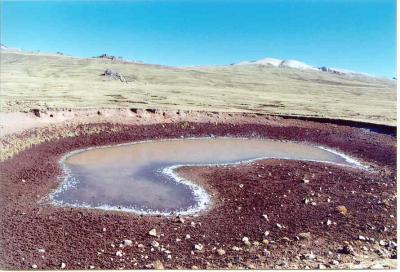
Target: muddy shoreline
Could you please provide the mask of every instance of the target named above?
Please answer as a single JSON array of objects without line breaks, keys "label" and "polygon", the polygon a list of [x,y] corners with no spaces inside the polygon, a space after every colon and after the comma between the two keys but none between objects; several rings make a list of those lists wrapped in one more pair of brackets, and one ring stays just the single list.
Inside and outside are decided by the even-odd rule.
[{"label": "muddy shoreline", "polygon": [[[1,182],[0,249],[0,268],[29,269],[34,263],[40,269],[58,269],[63,261],[68,269],[101,268],[147,268],[161,266],[168,268],[218,268],[237,267],[280,268],[353,267],[367,267],[398,256],[392,242],[396,240],[396,141],[394,137],[357,128],[297,120],[273,120],[273,122],[236,124],[232,123],[213,123],[185,122],[144,125],[136,125],[115,123],[83,124],[67,127],[69,131],[82,131],[78,136],[62,137],[52,141],[37,144],[0,163]],[[259,161],[239,167],[187,167],[181,170],[182,174],[201,184],[216,197],[216,204],[209,212],[199,216],[185,217],[183,223],[172,217],[142,216],[121,212],[107,212],[98,210],[61,208],[46,204],[43,200],[61,182],[56,178],[62,173],[58,161],[63,154],[81,148],[153,139],[209,136],[247,137],[299,141],[322,145],[341,151],[373,166],[374,173],[309,162],[270,160]],[[342,248],[347,242],[355,250],[349,254],[342,253]],[[338,213],[335,208],[340,205],[345,206],[349,212],[344,215]],[[118,248],[124,239],[132,240],[134,245]],[[299,233],[310,232],[311,238],[297,240]],[[161,237],[149,237],[148,233],[153,227]],[[244,245],[242,238],[248,237],[252,245]],[[195,244],[200,244],[204,247],[200,251],[194,249]],[[159,248],[149,245],[155,239],[159,244]],[[305,176],[310,180],[309,185],[302,182]],[[311,204],[304,203],[304,199],[312,199]],[[270,235],[263,238],[263,233],[268,230]],[[217,249],[223,249],[225,254],[219,254]],[[97,131],[90,135],[84,131]],[[357,239],[359,235],[369,240]],[[263,214],[268,214],[268,220],[264,219]]]}]

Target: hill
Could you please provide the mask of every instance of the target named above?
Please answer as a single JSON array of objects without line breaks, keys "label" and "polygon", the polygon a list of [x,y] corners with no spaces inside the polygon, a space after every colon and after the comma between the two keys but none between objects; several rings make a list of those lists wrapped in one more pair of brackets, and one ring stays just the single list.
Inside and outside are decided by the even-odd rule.
[{"label": "hill", "polygon": [[[241,65],[198,67],[169,67],[131,62],[109,57],[81,59],[57,54],[30,53],[21,51],[1,50],[1,112],[24,111],[35,108],[106,108],[126,107],[239,112],[248,112],[300,116],[312,116],[361,121],[384,124],[396,125],[396,81],[360,75],[324,72],[317,69],[301,69],[290,67],[299,64],[292,61],[287,65]],[[274,63],[273,58],[267,61]]]}]

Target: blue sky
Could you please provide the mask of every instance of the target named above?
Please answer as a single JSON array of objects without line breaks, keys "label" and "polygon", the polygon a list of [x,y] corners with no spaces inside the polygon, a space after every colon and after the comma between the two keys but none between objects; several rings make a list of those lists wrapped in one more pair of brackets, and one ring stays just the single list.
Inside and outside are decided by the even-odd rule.
[{"label": "blue sky", "polygon": [[294,0],[290,1],[224,0],[170,0],[154,1],[92,1],[14,2],[10,1],[2,2],[1,42],[11,47],[48,52],[60,51],[74,56],[89,57],[105,53],[146,62],[176,66],[220,64],[228,64],[245,60],[252,60],[268,57],[287,59],[296,59],[317,66],[328,66],[341,68],[383,76],[391,77],[396,75],[396,2],[392,0]]}]

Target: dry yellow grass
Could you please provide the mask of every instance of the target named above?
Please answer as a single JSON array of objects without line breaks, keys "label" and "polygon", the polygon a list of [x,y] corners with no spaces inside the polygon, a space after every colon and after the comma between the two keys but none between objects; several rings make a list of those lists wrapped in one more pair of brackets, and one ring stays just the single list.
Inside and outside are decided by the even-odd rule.
[{"label": "dry yellow grass", "polygon": [[[56,55],[19,52],[1,51],[1,104],[3,112],[21,111],[33,108],[71,108],[128,107],[219,111],[236,111],[336,118],[394,125],[396,121],[396,81],[380,79],[363,76],[342,76],[324,72],[272,67],[250,66],[175,68],[100,59],[82,59]],[[105,79],[101,74],[107,67],[123,74],[129,83]]]}]

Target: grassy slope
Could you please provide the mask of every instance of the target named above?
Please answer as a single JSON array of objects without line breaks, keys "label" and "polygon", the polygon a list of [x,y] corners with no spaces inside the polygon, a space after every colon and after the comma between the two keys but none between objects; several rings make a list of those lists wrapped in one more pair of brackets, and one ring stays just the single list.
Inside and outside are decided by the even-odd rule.
[{"label": "grassy slope", "polygon": [[[239,111],[293,115],[304,115],[355,120],[394,125],[396,118],[396,85],[394,81],[377,79],[361,76],[342,76],[316,71],[303,71],[296,69],[254,66],[240,66],[189,68],[175,68],[100,59],[78,59],[64,56],[1,51],[1,111],[6,112],[48,107],[55,108],[114,107],[124,107],[226,111]],[[127,83],[106,80],[100,75],[107,67],[120,72],[131,82]]]}]

